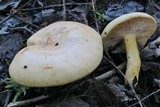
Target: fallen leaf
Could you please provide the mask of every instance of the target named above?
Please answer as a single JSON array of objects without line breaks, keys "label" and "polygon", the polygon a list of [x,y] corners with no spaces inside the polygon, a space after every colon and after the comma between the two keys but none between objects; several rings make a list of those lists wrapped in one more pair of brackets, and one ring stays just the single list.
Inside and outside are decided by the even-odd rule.
[{"label": "fallen leaf", "polygon": [[131,13],[132,12],[143,11],[144,10],[144,6],[138,3],[139,2],[130,1],[126,3],[120,3],[109,5],[108,8],[103,15],[104,15],[104,18],[108,21],[110,21],[124,14]]},{"label": "fallen leaf", "polygon": [[2,0],[4,1],[0,2],[0,10],[3,10],[10,6],[14,8],[16,8],[19,4],[21,1],[22,0]]}]

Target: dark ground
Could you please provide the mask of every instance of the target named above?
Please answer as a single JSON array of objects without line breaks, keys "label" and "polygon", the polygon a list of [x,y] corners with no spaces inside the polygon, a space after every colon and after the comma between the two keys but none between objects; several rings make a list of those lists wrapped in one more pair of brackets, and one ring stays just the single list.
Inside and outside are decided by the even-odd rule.
[{"label": "dark ground", "polygon": [[[159,58],[155,58],[153,54],[147,53],[141,53],[142,65],[140,75],[139,84],[135,87],[136,95],[133,89],[129,86],[124,86],[124,79],[121,75],[117,73],[109,78],[102,81],[97,81],[93,78],[114,68],[112,63],[108,62],[108,56],[104,52],[104,57],[101,63],[97,69],[90,75],[86,77],[81,80],[75,82],[64,86],[44,88],[25,88],[10,82],[5,78],[9,78],[8,72],[8,68],[10,63],[17,52],[22,48],[26,46],[26,40],[35,32],[51,23],[58,21],[65,20],[70,20],[80,22],[92,27],[100,33],[101,33],[104,28],[110,21],[123,14],[128,13],[139,11],[147,13],[153,16],[157,21],[159,26],[156,32],[148,41],[152,41],[160,35],[160,1],[158,0],[98,0],[93,3],[94,0],[80,0],[44,0],[46,1],[38,0],[0,0],[0,29],[1,27],[0,34],[0,107],[9,107],[14,106],[35,107],[137,107],[141,106],[146,107],[160,107],[160,63]],[[109,53],[111,57],[113,62],[117,65],[125,61],[125,54],[121,52],[116,53]],[[16,96],[18,96],[15,101],[15,103],[11,103]],[[121,71],[124,72],[125,68]]]}]

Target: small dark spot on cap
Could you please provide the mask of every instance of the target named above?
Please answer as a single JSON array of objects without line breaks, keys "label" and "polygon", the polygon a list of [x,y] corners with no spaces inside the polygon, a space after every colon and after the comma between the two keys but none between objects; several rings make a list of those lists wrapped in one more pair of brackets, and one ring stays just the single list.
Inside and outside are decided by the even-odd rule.
[{"label": "small dark spot on cap", "polygon": [[88,41],[88,39],[85,40]]},{"label": "small dark spot on cap", "polygon": [[58,41],[55,45],[56,46],[60,45],[59,44]]},{"label": "small dark spot on cap", "polygon": [[108,32],[103,33],[106,35],[107,33]]},{"label": "small dark spot on cap", "polygon": [[24,65],[24,69],[27,69],[27,65]]}]

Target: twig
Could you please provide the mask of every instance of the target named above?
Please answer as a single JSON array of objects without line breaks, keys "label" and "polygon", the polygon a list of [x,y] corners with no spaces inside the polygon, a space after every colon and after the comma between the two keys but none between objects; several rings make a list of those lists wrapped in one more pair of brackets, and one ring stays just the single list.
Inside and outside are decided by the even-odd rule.
[{"label": "twig", "polygon": [[28,105],[32,103],[35,103],[39,101],[44,100],[50,97],[48,95],[44,96],[46,95],[43,95],[35,98],[34,98],[22,101],[18,101],[14,103],[10,103],[7,107],[11,107],[24,106]]},{"label": "twig", "polygon": [[97,31],[99,32],[99,27],[97,22],[97,18],[96,13],[94,0],[92,0],[92,5],[94,18],[96,26]]},{"label": "twig", "polygon": [[11,13],[11,14],[1,21],[0,22],[0,26],[2,24],[11,18],[17,13],[21,11],[21,9],[25,7],[26,5],[32,1],[33,0],[30,0],[28,1],[19,8]]},{"label": "twig", "polygon": [[[116,74],[116,69],[113,69],[109,71],[96,77],[95,79],[100,81],[101,80],[107,79],[108,78],[115,74]],[[125,68],[126,63],[125,62],[123,63],[118,66],[117,65],[117,69],[121,69],[120,70]]]},{"label": "twig", "polygon": [[7,21],[8,20],[12,17],[13,17],[13,15],[17,12],[14,12],[11,14],[1,21],[0,20],[0,25]]},{"label": "twig", "polygon": [[[23,9],[20,11],[28,11],[37,10],[41,10],[50,8],[63,6],[63,4],[54,4],[56,5],[52,5],[41,7],[29,8]],[[91,5],[91,3],[65,3],[66,6],[75,5]]]},{"label": "twig", "polygon": [[158,9],[160,12],[160,6],[156,4],[153,5],[157,8],[155,9]]},{"label": "twig", "polygon": [[[160,92],[160,89],[158,89],[158,90],[153,92],[140,100],[141,102],[145,100],[155,94],[159,92]],[[133,107],[138,104],[138,102],[136,103],[135,103],[132,105],[128,107]]]},{"label": "twig", "polygon": [[65,22],[66,18],[66,5],[65,0],[61,0],[63,1],[63,19]]},{"label": "twig", "polygon": [[116,65],[106,57],[104,56],[105,59],[114,67],[115,67],[115,68],[119,74],[120,74],[126,79],[125,75],[123,73],[120,69],[118,69]]},{"label": "twig", "polygon": [[128,81],[125,76],[122,72],[122,71],[117,68],[115,64],[106,57],[104,55],[104,57],[111,65],[115,67],[115,69],[119,72],[117,73],[121,74],[131,88],[136,98],[137,99],[140,106],[140,107],[144,107],[143,106],[141,102],[140,99],[136,93],[133,87]]},{"label": "twig", "polygon": [[83,13],[81,14],[83,18],[86,25],[88,25],[88,21],[86,17],[86,15],[87,14]]},{"label": "twig", "polygon": [[10,89],[9,91],[8,89],[7,94],[7,96],[5,102],[4,107],[8,107],[7,106],[10,100],[12,94]]},{"label": "twig", "polygon": [[13,17],[16,19],[29,25],[36,28],[36,29],[40,29],[42,28],[36,25],[26,21],[20,18],[16,17]]},{"label": "twig", "polygon": [[7,79],[0,79],[0,85],[2,85],[6,80]]},{"label": "twig", "polygon": [[24,27],[20,27],[8,28],[10,30],[22,30],[20,29],[25,30],[28,32],[32,34],[34,34],[34,32],[30,30],[25,26]]}]

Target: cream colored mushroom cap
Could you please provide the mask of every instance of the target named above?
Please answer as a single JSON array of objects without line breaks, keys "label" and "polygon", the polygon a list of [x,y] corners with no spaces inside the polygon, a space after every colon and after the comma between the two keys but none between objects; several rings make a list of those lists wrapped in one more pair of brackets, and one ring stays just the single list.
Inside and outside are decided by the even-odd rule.
[{"label": "cream colored mushroom cap", "polygon": [[25,86],[34,87],[42,87],[57,86],[67,84],[74,81],[78,80],[94,71],[100,63],[102,58],[103,51],[102,44],[102,40],[99,34],[94,30],[86,25],[75,22],[67,21],[63,21],[61,22],[57,22],[50,25],[40,30],[32,36],[29,38],[27,42],[28,46],[17,53],[10,65],[9,69],[9,73],[11,77],[16,82]]},{"label": "cream colored mushroom cap", "polygon": [[113,47],[121,41],[123,40],[124,36],[133,35],[137,36],[136,37],[139,48],[143,48],[143,47],[147,41],[150,36],[154,33],[157,27],[157,23],[155,19],[151,16],[148,14],[140,12],[133,12],[135,13],[131,13],[123,15],[115,19],[108,24],[103,31],[101,35],[102,37],[105,49],[108,50]]}]

